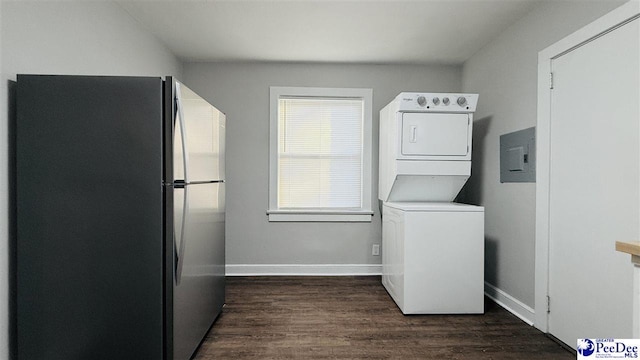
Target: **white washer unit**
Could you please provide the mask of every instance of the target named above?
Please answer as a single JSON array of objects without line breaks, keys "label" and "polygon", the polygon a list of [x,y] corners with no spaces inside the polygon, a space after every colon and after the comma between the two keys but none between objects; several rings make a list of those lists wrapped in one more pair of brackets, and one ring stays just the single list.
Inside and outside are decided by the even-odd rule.
[{"label": "white washer unit", "polygon": [[383,272],[382,283],[404,314],[484,313],[484,207],[451,203],[471,174],[471,149],[473,116],[478,98],[478,94],[421,93],[402,93],[380,111],[379,198],[383,202],[382,219],[383,228],[382,255]]}]

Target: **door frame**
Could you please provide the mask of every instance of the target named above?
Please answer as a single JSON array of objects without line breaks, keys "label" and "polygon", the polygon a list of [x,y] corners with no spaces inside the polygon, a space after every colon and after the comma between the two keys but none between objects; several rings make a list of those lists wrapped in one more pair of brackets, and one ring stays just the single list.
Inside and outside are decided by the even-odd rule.
[{"label": "door frame", "polygon": [[[549,264],[550,180],[550,151],[551,105],[551,88],[552,80],[551,69],[552,61],[569,52],[602,36],[635,19],[640,17],[640,0],[631,0],[626,3],[550,46],[539,52],[538,57],[537,126],[536,133],[537,140],[536,153],[537,166],[536,175],[535,270],[535,315],[534,326],[545,333],[549,331],[548,324]],[[612,252],[615,245],[612,241]]]}]

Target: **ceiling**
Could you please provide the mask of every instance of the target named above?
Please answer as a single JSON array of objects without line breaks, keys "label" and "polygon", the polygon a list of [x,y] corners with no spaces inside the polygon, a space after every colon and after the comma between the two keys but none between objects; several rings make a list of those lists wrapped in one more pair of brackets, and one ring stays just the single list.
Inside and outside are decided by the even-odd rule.
[{"label": "ceiling", "polygon": [[154,1],[116,0],[129,14],[159,39],[182,61],[234,61],[323,62],[393,64],[426,64],[431,63],[460,64],[537,5],[541,0],[388,0],[378,1],[356,0],[347,1],[333,0],[260,0],[192,1],[186,0]]}]

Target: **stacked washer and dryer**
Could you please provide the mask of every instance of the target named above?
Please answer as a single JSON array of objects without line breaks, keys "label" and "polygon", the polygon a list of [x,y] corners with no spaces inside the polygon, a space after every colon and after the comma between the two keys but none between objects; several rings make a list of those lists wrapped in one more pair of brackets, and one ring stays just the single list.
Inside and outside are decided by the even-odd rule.
[{"label": "stacked washer and dryer", "polygon": [[455,203],[453,201],[471,174],[471,152],[473,117],[478,99],[478,94],[422,93],[405,93],[400,94],[380,112],[379,185],[379,198],[382,202],[382,262],[383,268],[382,283],[404,314],[427,314],[484,313],[484,207]]}]

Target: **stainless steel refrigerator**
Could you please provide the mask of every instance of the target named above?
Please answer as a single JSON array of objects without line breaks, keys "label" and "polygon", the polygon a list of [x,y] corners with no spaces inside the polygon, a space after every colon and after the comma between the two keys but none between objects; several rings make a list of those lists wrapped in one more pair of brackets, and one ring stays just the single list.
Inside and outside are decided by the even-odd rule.
[{"label": "stainless steel refrigerator", "polygon": [[16,99],[16,317],[17,359],[150,359],[183,360],[192,356],[224,305],[225,279],[225,182],[225,115],[174,78],[92,76],[18,75]]}]

